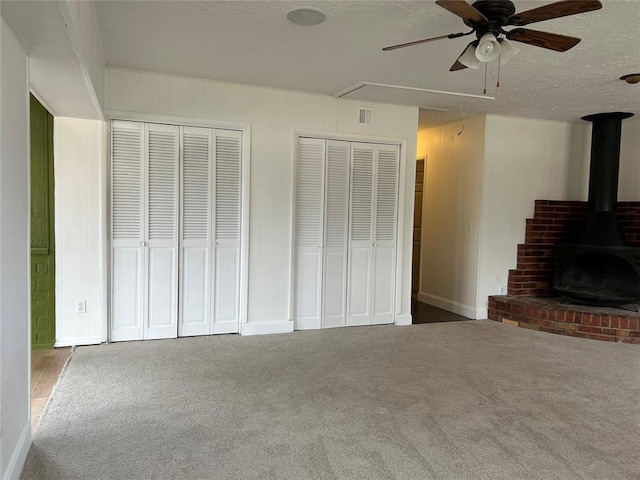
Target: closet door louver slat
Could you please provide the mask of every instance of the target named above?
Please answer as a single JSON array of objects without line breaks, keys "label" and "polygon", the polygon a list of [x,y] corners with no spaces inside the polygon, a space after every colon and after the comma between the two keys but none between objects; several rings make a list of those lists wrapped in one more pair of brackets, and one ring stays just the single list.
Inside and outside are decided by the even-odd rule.
[{"label": "closet door louver slat", "polygon": [[118,127],[114,125],[112,135],[112,220],[113,239],[129,239],[140,240],[142,233],[141,225],[142,199],[142,132],[138,130]]},{"label": "closet door louver slat", "polygon": [[333,247],[346,247],[348,234],[349,192],[349,165],[350,143],[345,141],[328,141],[327,150],[327,166],[326,235],[325,245]]},{"label": "closet door louver slat", "polygon": [[216,134],[215,157],[216,161],[215,190],[216,219],[215,221],[216,239],[239,239],[240,223],[240,173],[241,157],[240,153],[241,147],[239,136],[222,133]]},{"label": "closet door louver slat", "polygon": [[374,157],[373,145],[363,144],[356,144],[353,148],[352,172],[351,219],[351,241],[362,241],[371,242],[372,211],[373,179],[373,155]]},{"label": "closet door louver slat", "polygon": [[149,240],[158,240],[163,239],[174,240],[176,232],[176,219],[177,169],[178,161],[177,152],[178,146],[177,132],[167,132],[150,130],[148,139],[149,165],[148,169],[149,193],[148,207],[149,211]]},{"label": "closet door louver slat", "polygon": [[197,133],[193,130],[185,131],[183,135],[182,191],[182,208],[183,236],[184,240],[208,239],[209,229],[209,185],[210,179],[209,175],[210,155],[210,133],[203,129],[202,133]]},{"label": "closet door louver slat", "polygon": [[319,141],[301,138],[299,149],[297,218],[298,246],[322,247],[323,199],[323,191],[324,173],[323,169],[325,144],[323,140]]},{"label": "closet door louver slat", "polygon": [[375,235],[375,241],[395,241],[397,227],[396,216],[397,207],[398,171],[398,154],[397,149],[389,150],[379,146],[377,176],[376,201],[376,211],[375,220],[376,224]]}]

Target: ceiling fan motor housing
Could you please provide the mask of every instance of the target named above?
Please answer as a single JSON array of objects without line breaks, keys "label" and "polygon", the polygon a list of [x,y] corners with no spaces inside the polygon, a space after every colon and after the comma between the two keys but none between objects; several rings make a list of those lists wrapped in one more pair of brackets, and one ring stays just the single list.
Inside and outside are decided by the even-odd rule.
[{"label": "ceiling fan motor housing", "polygon": [[464,19],[464,23],[475,30],[478,38],[480,38],[487,33],[492,33],[497,36],[500,33],[502,33],[502,27],[508,25],[509,20],[515,13],[515,5],[509,0],[478,0],[471,5],[489,20],[486,22],[475,22],[468,19]]}]

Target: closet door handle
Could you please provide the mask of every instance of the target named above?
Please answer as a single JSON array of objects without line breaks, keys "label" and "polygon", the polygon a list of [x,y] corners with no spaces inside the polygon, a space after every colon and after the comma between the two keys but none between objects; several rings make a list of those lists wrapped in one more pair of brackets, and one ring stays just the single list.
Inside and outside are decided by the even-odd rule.
[{"label": "closet door handle", "polygon": [[146,246],[146,242],[145,241],[141,241],[140,244],[141,247],[145,247]]}]

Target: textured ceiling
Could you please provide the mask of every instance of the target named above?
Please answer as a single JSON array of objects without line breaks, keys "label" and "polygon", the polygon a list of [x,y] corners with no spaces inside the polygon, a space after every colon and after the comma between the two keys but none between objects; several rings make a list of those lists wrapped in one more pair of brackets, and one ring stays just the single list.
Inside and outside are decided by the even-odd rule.
[{"label": "textured ceiling", "polygon": [[[95,8],[107,66],[112,66],[336,95],[351,86],[364,82],[477,95],[482,94],[484,71],[465,70],[451,73],[447,70],[468,42],[470,38],[448,39],[390,52],[382,52],[381,47],[433,36],[468,30],[462,20],[430,1],[242,1],[180,1],[98,0]],[[625,110],[640,113],[640,85],[630,85],[617,79],[623,74],[640,71],[640,0],[602,0],[603,10],[530,25],[535,29],[581,37],[583,41],[568,52],[559,53],[518,43],[521,52],[502,68],[499,88],[495,87],[496,75],[492,64],[488,73],[488,95],[495,97],[494,101],[481,101],[463,106],[465,114],[486,113],[572,121],[583,115],[600,111]],[[286,22],[285,14],[299,6],[313,6],[323,11],[328,19],[320,25],[303,27]],[[461,109],[455,108],[449,113],[433,112],[428,115],[435,122],[458,119]],[[545,1],[514,0],[518,12],[549,3]],[[380,98],[379,91],[375,100],[393,102],[393,98]],[[424,100],[416,96],[415,105],[423,107]]]}]

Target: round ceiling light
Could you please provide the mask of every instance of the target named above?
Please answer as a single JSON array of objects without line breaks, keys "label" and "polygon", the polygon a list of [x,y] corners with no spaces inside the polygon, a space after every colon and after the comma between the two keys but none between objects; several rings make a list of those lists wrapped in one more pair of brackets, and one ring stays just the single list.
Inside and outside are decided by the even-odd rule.
[{"label": "round ceiling light", "polygon": [[319,24],[323,22],[326,18],[325,14],[318,10],[310,8],[300,8],[291,11],[286,14],[286,17],[289,22],[299,25],[306,26],[311,26]]},{"label": "round ceiling light", "polygon": [[640,73],[632,73],[634,74],[629,74],[621,76],[620,79],[625,81],[630,84],[635,84],[640,83]]}]

